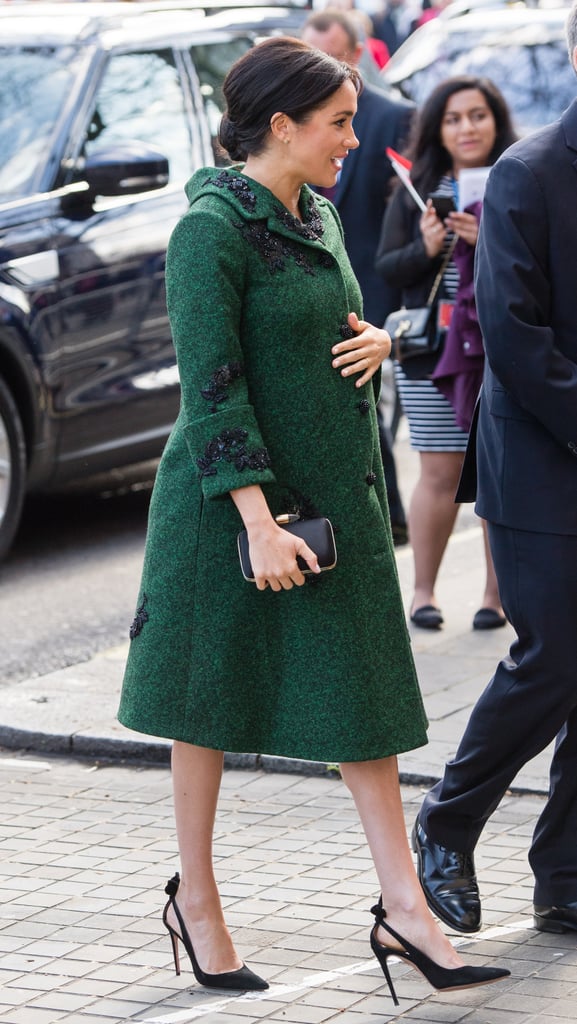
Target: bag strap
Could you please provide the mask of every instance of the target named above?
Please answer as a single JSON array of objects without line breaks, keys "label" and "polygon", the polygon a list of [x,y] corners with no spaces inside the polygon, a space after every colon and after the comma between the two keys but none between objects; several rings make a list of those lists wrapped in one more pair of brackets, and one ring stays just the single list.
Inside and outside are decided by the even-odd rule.
[{"label": "bag strap", "polygon": [[432,306],[437,295],[444,274],[447,268],[459,237],[455,234],[452,239],[446,252],[441,265],[438,271],[430,291],[426,304],[426,306]]}]

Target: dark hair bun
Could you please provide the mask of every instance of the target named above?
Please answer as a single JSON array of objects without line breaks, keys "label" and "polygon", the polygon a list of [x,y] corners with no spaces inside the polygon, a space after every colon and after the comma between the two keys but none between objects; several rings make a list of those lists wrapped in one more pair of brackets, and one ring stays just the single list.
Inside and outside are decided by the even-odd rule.
[{"label": "dark hair bun", "polygon": [[247,153],[239,140],[236,125],[229,118],[226,111],[221,120],[218,138],[220,144],[233,161],[243,161],[247,158]]}]

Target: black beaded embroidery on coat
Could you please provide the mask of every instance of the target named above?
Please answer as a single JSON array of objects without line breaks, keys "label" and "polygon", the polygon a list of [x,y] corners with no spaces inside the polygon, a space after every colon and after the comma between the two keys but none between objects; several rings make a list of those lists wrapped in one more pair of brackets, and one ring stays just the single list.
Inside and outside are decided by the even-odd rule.
[{"label": "black beaded embroidery on coat", "polygon": [[292,215],[285,207],[275,206],[274,210],[275,216],[285,227],[302,237],[312,241],[318,240],[324,233],[324,225],[313,196],[309,195],[305,201],[302,221]]},{"label": "black beaded embroidery on coat", "polygon": [[129,637],[132,640],[141,633],[144,624],[150,619],[145,607],[148,599],[146,594],[144,592],[140,606],[137,609],[135,617],[129,629]]},{"label": "black beaded embroidery on coat", "polygon": [[233,465],[240,472],[247,468],[259,470],[264,470],[270,467],[271,463],[270,457],[266,448],[258,448],[249,453],[245,443],[249,433],[242,428],[235,428],[230,430],[223,430],[221,434],[211,439],[206,445],[204,456],[199,457],[195,460],[200,472],[200,478],[217,475],[216,463],[223,461]]},{"label": "black beaded embroidery on coat", "polygon": [[213,184],[220,188],[226,188],[233,193],[243,207],[248,212],[253,212],[256,205],[256,197],[254,193],[251,189],[247,179],[239,175],[232,175],[222,170],[215,178],[208,178],[204,184]]},{"label": "black beaded embroidery on coat", "polygon": [[332,268],[335,263],[335,260],[331,253],[324,251],[319,253],[318,263],[322,268],[327,269]]},{"label": "black beaded embroidery on coat", "polygon": [[313,265],[307,254],[295,243],[270,231],[265,221],[258,220],[235,224],[245,240],[254,248],[265,261],[271,274],[285,270],[287,259],[291,259],[309,275],[314,276],[315,272]]},{"label": "black beaded embroidery on coat", "polygon": [[307,519],[320,517],[321,513],[313,503],[311,498],[305,495],[296,488],[289,488],[285,495],[283,505],[283,511],[294,514],[298,514],[301,519]]},{"label": "black beaded embroidery on coat", "polygon": [[239,362],[234,362],[224,365],[215,370],[207,385],[201,389],[201,396],[211,403],[211,413],[215,413],[219,404],[227,400],[229,396],[227,390],[230,383],[244,375],[244,370],[243,365]]}]

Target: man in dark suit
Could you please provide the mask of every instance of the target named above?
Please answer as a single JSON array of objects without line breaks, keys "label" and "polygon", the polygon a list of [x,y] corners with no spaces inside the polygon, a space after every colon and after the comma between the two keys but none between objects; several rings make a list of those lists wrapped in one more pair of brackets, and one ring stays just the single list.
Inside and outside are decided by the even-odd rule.
[{"label": "man in dark suit", "polygon": [[[551,767],[549,796],[536,825],[528,858],[534,875],[534,925],[538,930],[552,932],[577,931],[577,173],[577,99],[559,120],[515,144],[496,163],[488,180],[477,251],[476,288],[478,312],[487,354],[477,433],[477,513],[487,521],[504,611],[518,635],[474,709],[454,759],[446,765],[444,777],[425,798],[413,835],[420,877],[430,906],[446,924],[463,932],[477,931],[482,919],[473,855],[480,833],[519,769],[557,737]],[[577,70],[577,7],[575,3],[566,21],[570,61]]]},{"label": "man in dark suit", "polygon": [[[375,258],[393,170],[386,154],[387,147],[399,150],[407,137],[414,106],[408,102],[390,100],[382,90],[364,84],[354,121],[354,129],[361,146],[349,153],[336,186],[328,196],[337,208],[343,227],[347,252],[361,289],[366,320],[381,327],[389,313],[399,305],[398,297],[375,270]],[[309,15],[300,34],[304,41],[338,59],[357,66],[363,52],[354,20],[342,10],[328,8]],[[381,446],[393,531],[397,541],[406,539],[406,519],[398,489],[391,441],[384,423],[380,421]]]}]

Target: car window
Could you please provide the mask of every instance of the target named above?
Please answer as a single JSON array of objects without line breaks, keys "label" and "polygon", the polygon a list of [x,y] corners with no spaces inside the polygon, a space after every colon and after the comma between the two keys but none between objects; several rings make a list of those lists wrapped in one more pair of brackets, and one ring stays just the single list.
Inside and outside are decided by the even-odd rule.
[{"label": "car window", "polygon": [[172,51],[138,52],[111,56],[96,96],[96,103],[84,147],[85,156],[91,156],[100,149],[119,143],[140,141],[163,153],[169,159],[169,181],[176,182],[188,179],[193,171],[192,145],[183,89]]},{"label": "car window", "polygon": [[228,159],[218,144],[217,138],[220,121],[226,105],[222,91],[222,83],[232,64],[254,44],[250,37],[238,37],[224,42],[194,45],[190,47],[190,54],[198,77],[201,96],[209,128],[215,164],[229,163]]},{"label": "car window", "polygon": [[565,40],[560,40],[537,45],[525,46],[518,44],[497,48],[474,47],[466,54],[461,54],[454,64],[453,74],[467,73],[492,78],[502,91],[511,109],[515,124],[521,132],[525,132],[557,119],[575,97],[575,74],[568,60]]},{"label": "car window", "polygon": [[50,148],[49,142],[71,89],[75,76],[73,52],[67,48],[61,50],[47,47],[43,49],[0,47],[0,60],[2,71],[0,78],[0,199],[7,200],[25,196],[36,190]]},{"label": "car window", "polygon": [[490,43],[480,41],[471,46],[471,33],[454,33],[448,41],[438,46],[436,54],[429,53],[429,60],[414,63],[416,69],[405,77],[398,76],[393,80],[403,94],[421,105],[436,85],[451,75],[471,74],[491,78],[503,93],[510,107],[515,127],[522,134],[557,118],[575,97],[575,74],[568,60],[565,39],[559,38],[540,42],[510,39],[500,44],[493,38]]}]

